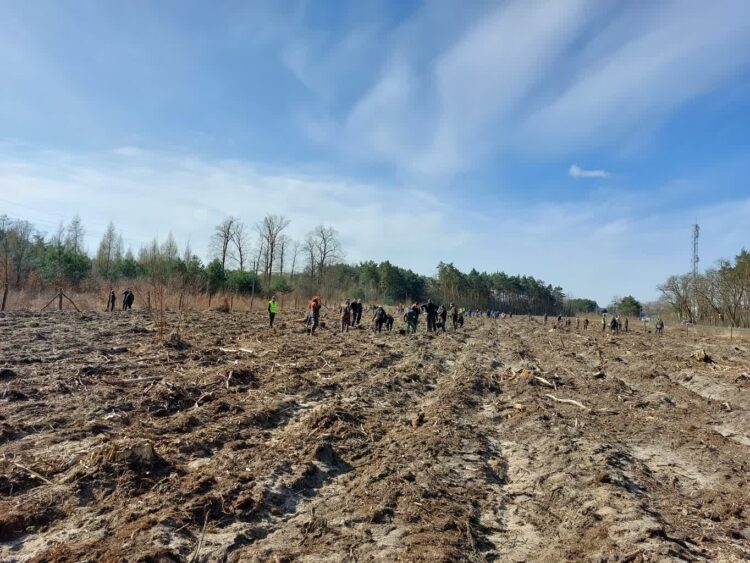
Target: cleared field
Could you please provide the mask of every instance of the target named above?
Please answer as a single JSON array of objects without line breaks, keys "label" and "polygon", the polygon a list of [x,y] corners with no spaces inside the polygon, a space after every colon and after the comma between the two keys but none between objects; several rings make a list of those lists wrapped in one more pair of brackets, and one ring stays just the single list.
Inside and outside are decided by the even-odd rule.
[{"label": "cleared field", "polygon": [[639,331],[613,336],[598,331],[554,330],[533,319],[469,319],[461,332],[411,337],[355,329],[344,335],[328,329],[311,338],[290,322],[270,331],[259,314],[190,313],[184,320],[181,339],[166,345],[157,341],[150,318],[133,310],[127,313],[0,313],[0,559],[6,561],[581,561],[744,560],[750,557],[750,352],[745,344],[669,331],[662,337]]}]

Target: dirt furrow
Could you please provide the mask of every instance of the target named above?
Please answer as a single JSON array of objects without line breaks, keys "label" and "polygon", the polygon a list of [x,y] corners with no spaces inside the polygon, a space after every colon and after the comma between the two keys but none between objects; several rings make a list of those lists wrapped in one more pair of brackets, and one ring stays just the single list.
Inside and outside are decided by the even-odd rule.
[{"label": "dirt furrow", "polygon": [[552,328],[532,319],[470,319],[458,333],[408,336],[354,330],[344,335],[328,328],[312,338],[290,323],[269,331],[260,315],[208,313],[184,315],[179,339],[166,346],[155,339],[154,323],[144,314],[13,314],[0,316],[2,326],[14,325],[13,339],[0,342],[0,559],[12,561],[177,561],[184,560],[421,561],[742,560],[748,557],[747,433],[748,350],[740,345],[668,333],[661,339],[644,332],[615,335]]}]

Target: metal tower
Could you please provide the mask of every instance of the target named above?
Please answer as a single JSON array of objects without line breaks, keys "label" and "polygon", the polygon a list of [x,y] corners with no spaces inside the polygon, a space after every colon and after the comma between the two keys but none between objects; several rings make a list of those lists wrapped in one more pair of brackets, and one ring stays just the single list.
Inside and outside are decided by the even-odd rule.
[{"label": "metal tower", "polygon": [[693,232],[692,239],[693,237],[692,254],[692,267],[693,283],[695,283],[697,279],[697,272],[699,260],[698,251],[698,243],[700,232],[700,228],[697,223],[693,225]]},{"label": "metal tower", "polygon": [[699,312],[698,309],[698,293],[697,282],[699,258],[698,251],[698,243],[700,232],[700,228],[697,223],[693,225],[692,243],[692,289],[693,305],[692,303],[693,320],[697,322]]}]

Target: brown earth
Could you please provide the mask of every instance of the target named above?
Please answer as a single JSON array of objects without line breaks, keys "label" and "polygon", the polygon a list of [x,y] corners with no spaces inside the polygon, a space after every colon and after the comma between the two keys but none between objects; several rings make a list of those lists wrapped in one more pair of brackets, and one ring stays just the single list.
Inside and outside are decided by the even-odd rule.
[{"label": "brown earth", "polygon": [[360,329],[341,334],[327,329],[310,338],[292,321],[269,330],[260,314],[189,313],[179,338],[158,342],[153,324],[143,312],[121,313],[0,314],[0,561],[584,561],[745,560],[750,557],[750,375],[749,346],[717,339],[694,339],[668,329],[662,338],[642,331],[613,336],[594,330],[555,330],[527,317],[493,321],[471,318],[460,332],[412,337]]}]

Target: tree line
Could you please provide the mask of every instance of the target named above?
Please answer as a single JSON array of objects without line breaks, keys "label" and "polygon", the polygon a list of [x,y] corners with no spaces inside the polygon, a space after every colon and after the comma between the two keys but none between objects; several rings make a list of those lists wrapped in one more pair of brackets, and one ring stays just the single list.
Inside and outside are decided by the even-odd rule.
[{"label": "tree line", "polygon": [[702,272],[671,276],[658,287],[662,295],[662,300],[682,319],[695,323],[750,328],[750,253],[744,249],[732,260],[720,260],[717,265]]},{"label": "tree line", "polygon": [[529,276],[509,275],[503,272],[487,273],[473,269],[466,274],[450,263],[439,263],[435,276],[425,276],[390,263],[369,261],[353,264],[346,263],[339,236],[332,226],[318,225],[301,240],[294,240],[285,233],[290,222],[284,216],[268,215],[252,227],[235,217],[227,217],[214,228],[210,239],[208,263],[204,263],[188,245],[181,250],[171,234],[163,241],[154,240],[135,251],[124,246],[122,236],[112,222],[108,225],[93,256],[87,253],[84,246],[85,230],[80,217],[75,217],[50,236],[36,230],[31,223],[1,215],[0,220],[0,281],[3,289],[2,308],[6,305],[8,292],[14,290],[41,291],[48,287],[72,287],[79,291],[101,291],[102,286],[126,285],[141,280],[162,291],[186,295],[205,293],[210,298],[220,293],[247,296],[296,293],[303,299],[316,293],[333,300],[347,297],[388,304],[419,302],[429,299],[443,303],[453,302],[468,307],[499,310],[521,314],[572,314],[598,311],[597,303],[588,299],[567,299],[562,289]]}]

